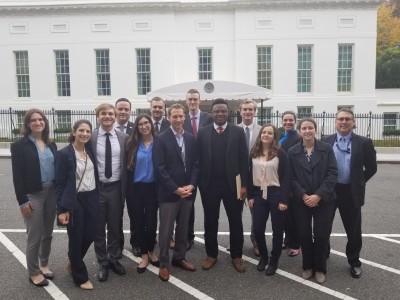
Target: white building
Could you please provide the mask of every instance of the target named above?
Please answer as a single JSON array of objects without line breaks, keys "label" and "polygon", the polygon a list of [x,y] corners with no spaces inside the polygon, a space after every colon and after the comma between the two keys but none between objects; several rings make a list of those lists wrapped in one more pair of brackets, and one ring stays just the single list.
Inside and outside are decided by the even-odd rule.
[{"label": "white building", "polygon": [[131,98],[134,108],[148,108],[146,93],[174,84],[202,79],[224,80],[262,86],[272,90],[272,99],[263,105],[269,111],[296,110],[300,112],[334,112],[340,107],[352,107],[356,113],[377,112],[400,112],[399,96],[387,100],[385,91],[378,101],[375,89],[376,13],[380,0],[166,0],[153,1],[135,0],[54,0],[8,1],[0,0],[0,81],[2,85],[0,96],[0,109],[25,109],[30,107],[67,109],[92,109],[102,102],[112,102],[121,97]]}]

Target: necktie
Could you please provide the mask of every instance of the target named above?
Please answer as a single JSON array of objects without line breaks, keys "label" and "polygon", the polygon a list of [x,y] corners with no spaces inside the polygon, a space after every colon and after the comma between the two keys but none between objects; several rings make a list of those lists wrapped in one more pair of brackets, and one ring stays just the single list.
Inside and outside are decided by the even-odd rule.
[{"label": "necktie", "polygon": [[337,143],[338,148],[337,155],[338,176],[338,180],[337,178],[338,183],[344,183],[346,177],[345,170],[345,165],[346,149],[347,151],[346,145],[346,141],[344,137],[341,137]]},{"label": "necktie", "polygon": [[106,138],[105,157],[105,176],[106,178],[110,178],[112,175],[112,170],[111,155],[112,157],[111,149],[110,134],[111,133],[106,133]]},{"label": "necktie", "polygon": [[192,123],[193,135],[196,140],[197,137],[197,126],[196,117],[192,117]]},{"label": "necktie", "polygon": [[218,129],[218,133],[220,136],[223,132],[223,127],[219,126]]},{"label": "necktie", "polygon": [[160,124],[157,120],[155,123],[155,132],[157,135],[160,131],[159,124]]},{"label": "necktie", "polygon": [[250,151],[249,145],[250,146],[249,144],[250,142],[250,132],[249,127],[246,127],[245,130],[245,134],[247,146]]}]

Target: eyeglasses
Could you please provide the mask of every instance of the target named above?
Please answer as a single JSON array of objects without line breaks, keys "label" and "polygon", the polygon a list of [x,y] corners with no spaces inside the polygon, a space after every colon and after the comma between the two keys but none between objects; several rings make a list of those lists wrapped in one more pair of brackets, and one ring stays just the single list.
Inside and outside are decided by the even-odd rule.
[{"label": "eyeglasses", "polygon": [[341,122],[345,121],[348,122],[354,119],[350,118],[340,117],[342,118],[337,118],[336,120]]},{"label": "eyeglasses", "polygon": [[145,127],[149,125],[151,123],[148,121],[144,121],[146,122],[140,123],[139,122],[138,127]]}]

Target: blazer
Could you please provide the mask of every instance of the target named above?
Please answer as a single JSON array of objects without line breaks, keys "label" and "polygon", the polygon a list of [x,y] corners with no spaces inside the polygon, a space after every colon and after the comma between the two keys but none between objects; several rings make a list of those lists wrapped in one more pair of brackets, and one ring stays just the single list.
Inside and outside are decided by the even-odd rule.
[{"label": "blazer", "polygon": [[321,203],[332,201],[336,198],[335,191],[335,186],[338,174],[336,159],[332,147],[327,143],[315,140],[315,145],[310,164],[305,155],[302,141],[292,147],[288,150],[289,172],[291,181],[291,185],[294,201],[303,202],[302,198],[305,193],[309,195],[316,194],[321,197]]},{"label": "blazer", "polygon": [[[252,130],[252,134],[251,138],[249,142],[249,154],[253,147],[258,136],[260,130],[262,126],[261,126],[256,123],[255,122]],[[243,129],[244,132],[244,128],[247,126],[243,124],[243,122],[237,125]]]},{"label": "blazer", "polygon": [[[115,130],[120,146],[120,158],[121,166],[120,170],[121,178],[121,182],[122,196],[121,201],[123,202],[125,201],[126,187],[126,168],[127,162],[126,164],[125,146],[128,135],[118,130]],[[96,164],[97,162],[97,145],[98,133],[98,129],[94,130],[93,130],[91,139],[93,151],[93,153],[96,158]]]},{"label": "blazer", "polygon": [[170,122],[165,118],[163,118],[160,126],[160,133],[164,131],[169,128],[170,128]]},{"label": "blazer", "polygon": [[298,143],[299,143],[302,138],[301,137],[298,133],[297,131],[290,133],[289,135],[285,141],[281,144],[281,148],[285,150],[286,152],[293,146]]},{"label": "blazer", "polygon": [[130,121],[128,121],[126,131],[125,133],[128,135],[131,135],[133,132],[134,127],[134,123]]},{"label": "blazer", "polygon": [[[281,191],[280,192],[280,197],[279,202],[287,205],[289,203],[290,181],[288,161],[286,153],[283,149],[279,148],[278,151],[278,158],[279,162],[278,167],[278,177]],[[253,159],[251,156],[249,159],[249,165],[250,169],[249,176],[249,181],[248,188],[249,186],[248,195],[247,199],[254,199],[254,191],[258,188],[253,185]]]},{"label": "blazer", "polygon": [[[153,153],[153,161],[158,182],[157,198],[159,202],[172,202],[177,201],[181,198],[174,192],[180,187],[190,185],[197,186],[198,170],[198,162],[194,136],[184,131],[183,136],[185,147],[185,164],[184,164],[179,146],[176,140],[176,138],[171,128],[170,128],[159,134],[154,138]],[[190,199],[193,199],[194,193]]]},{"label": "blazer", "polygon": [[[352,133],[351,144],[350,176],[351,194],[355,207],[360,207],[364,205],[365,201],[365,193],[366,183],[377,171],[376,151],[374,147],[371,139]],[[336,139],[336,133],[323,138],[323,140],[333,146]]]},{"label": "blazer", "polygon": [[[201,110],[200,114],[198,130],[202,127],[211,123],[213,123],[213,120],[212,115],[206,112],[202,112]],[[191,117],[189,113],[187,113],[186,116],[183,126],[185,131],[190,132],[188,133],[193,134],[193,129],[191,123]]]},{"label": "blazer", "polygon": [[[243,129],[229,123],[227,125],[229,137],[228,135],[227,153],[225,157],[226,161],[226,170],[229,187],[236,196],[236,176],[240,174],[242,187],[247,187],[249,179],[248,151],[245,136]],[[210,183],[212,165],[211,167],[212,159],[212,132],[215,131],[214,122],[199,129],[197,140],[197,149],[198,153],[200,170],[199,177],[199,186],[202,188],[206,188]]]},{"label": "blazer", "polygon": [[[27,137],[24,137],[19,140],[11,144],[11,157],[14,187],[18,203],[21,205],[29,201],[27,194],[38,192],[43,190],[41,178],[39,157],[37,149],[34,143]],[[55,157],[57,150],[56,143],[52,142],[48,146]]]},{"label": "blazer", "polygon": [[[57,205],[57,212],[58,214],[74,210],[76,207],[77,198],[76,185],[76,169],[77,167],[75,151],[71,143],[67,146],[56,153],[55,166],[56,186],[55,190]],[[85,150],[93,163],[96,182],[96,188],[99,181],[96,157],[95,157],[90,143],[85,145]]]}]

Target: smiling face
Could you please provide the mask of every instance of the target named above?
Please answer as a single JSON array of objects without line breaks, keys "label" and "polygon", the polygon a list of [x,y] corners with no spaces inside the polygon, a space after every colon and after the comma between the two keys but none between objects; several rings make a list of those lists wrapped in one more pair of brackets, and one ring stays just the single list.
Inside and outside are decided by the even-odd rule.
[{"label": "smiling face", "polygon": [[200,99],[200,95],[197,93],[188,93],[186,97],[186,103],[188,107],[191,114],[194,115],[199,111]]},{"label": "smiling face", "polygon": [[303,141],[309,141],[314,140],[316,132],[316,129],[314,123],[309,121],[305,121],[301,123],[300,127],[299,132],[303,139]]},{"label": "smiling face", "polygon": [[219,126],[222,126],[227,122],[228,118],[228,108],[226,104],[215,104],[212,108],[212,114],[214,122]]},{"label": "smiling face", "polygon": [[27,124],[30,129],[32,134],[35,135],[40,135],[43,131],[45,128],[45,122],[42,116],[38,113],[33,113],[30,118],[30,120],[28,124]]},{"label": "smiling face", "polygon": [[150,134],[151,136],[151,121],[149,121],[146,117],[142,117],[138,122],[137,124],[139,132],[142,136],[143,137],[148,137]]},{"label": "smiling face", "polygon": [[102,129],[108,132],[113,128],[113,124],[115,123],[115,118],[116,118],[115,114],[114,109],[110,108],[111,109],[105,109],[99,112],[98,116],[98,120]]},{"label": "smiling face", "polygon": [[264,127],[261,133],[260,137],[262,144],[269,145],[271,145],[274,139],[274,130],[272,126],[268,126]]},{"label": "smiling face", "polygon": [[183,109],[179,108],[173,108],[171,109],[170,109],[168,118],[170,122],[172,127],[176,132],[181,133],[183,129],[183,125],[185,118],[185,114]]},{"label": "smiling face", "polygon": [[351,113],[342,111],[337,114],[335,122],[335,126],[337,131],[340,135],[345,136],[349,134],[352,130],[355,124],[355,121],[353,116]]},{"label": "smiling face", "polygon": [[165,110],[165,104],[162,100],[158,101],[157,100],[153,100],[151,103],[151,114],[154,120],[159,121],[160,121],[164,114]]},{"label": "smiling face", "polygon": [[295,117],[291,114],[284,114],[282,118],[282,127],[284,128],[285,132],[289,132],[293,130],[295,127],[296,122]]},{"label": "smiling face", "polygon": [[243,123],[248,126],[249,125],[250,125],[253,123],[254,117],[256,110],[253,103],[243,103],[241,106],[240,113]]},{"label": "smiling face", "polygon": [[75,137],[75,141],[74,143],[80,144],[84,144],[88,142],[90,140],[92,132],[89,125],[85,123],[81,123],[73,134]]},{"label": "smiling face", "polygon": [[121,125],[125,124],[129,120],[131,113],[131,108],[130,103],[129,103],[126,101],[121,101],[116,104],[117,115],[117,120],[116,120],[119,125]]}]

